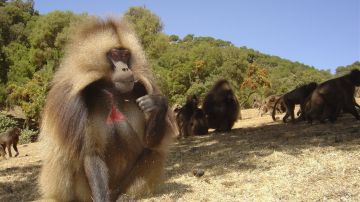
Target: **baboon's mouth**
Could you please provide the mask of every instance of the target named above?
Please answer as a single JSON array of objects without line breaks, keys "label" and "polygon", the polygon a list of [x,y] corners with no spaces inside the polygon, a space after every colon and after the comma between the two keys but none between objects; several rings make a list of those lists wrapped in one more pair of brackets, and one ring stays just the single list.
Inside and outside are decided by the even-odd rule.
[{"label": "baboon's mouth", "polygon": [[134,87],[134,83],[135,85],[134,81],[129,80],[127,81],[115,82],[115,88],[122,93],[126,93],[132,91]]}]

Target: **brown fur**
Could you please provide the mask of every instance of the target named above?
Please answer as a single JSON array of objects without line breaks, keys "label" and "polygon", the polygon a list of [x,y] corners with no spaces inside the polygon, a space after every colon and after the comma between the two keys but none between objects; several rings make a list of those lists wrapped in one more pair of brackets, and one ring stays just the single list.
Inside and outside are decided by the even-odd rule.
[{"label": "brown fur", "polygon": [[227,131],[231,131],[232,127],[238,118],[240,110],[239,104],[237,99],[228,81],[224,79],[217,81],[207,94],[204,101],[202,108],[206,114],[209,126],[209,128],[213,128],[220,132]]},{"label": "brown fur", "polygon": [[193,113],[188,124],[187,130],[188,130],[189,135],[204,135],[208,133],[208,123],[206,117],[206,116],[203,110],[199,108],[196,108]]},{"label": "brown fur", "polygon": [[[110,19],[105,21],[91,17],[77,27],[66,49],[65,54],[59,69],[55,74],[52,86],[47,98],[43,116],[40,137],[40,141],[43,145],[43,166],[41,170],[39,182],[41,193],[44,199],[63,201],[114,201],[124,193],[134,196],[150,193],[162,179],[163,169],[169,143],[175,138],[176,128],[173,124],[171,111],[167,109],[167,105],[154,81],[145,59],[144,53],[134,33],[123,20]],[[129,65],[136,81],[133,90],[126,94],[119,94],[112,84],[111,77],[113,70],[109,61],[106,56],[108,51],[114,48],[123,48],[129,50],[131,54]],[[139,107],[135,100],[147,94],[154,101],[154,106],[165,106],[156,108],[148,113],[144,113]],[[113,105],[126,117],[121,121],[106,123]]]},{"label": "brown fur", "polygon": [[[283,118],[283,123],[287,122],[287,118],[290,116],[291,117],[291,121],[294,122],[295,118],[294,113],[295,105],[298,104],[300,105],[300,111],[303,112],[305,111],[305,106],[307,98],[308,98],[317,86],[317,83],[313,82],[311,82],[311,83],[300,86],[289,92],[285,94],[280,98],[276,101],[272,114],[272,117],[274,121],[276,120],[275,115],[276,107],[278,103],[278,102],[282,101],[285,105],[286,109],[286,113],[284,117]],[[300,120],[305,116],[302,112],[301,115],[298,120]]]},{"label": "brown fur", "polygon": [[206,117],[202,109],[198,108],[199,100],[197,96],[193,95],[188,97],[186,102],[184,106],[182,107],[178,107],[175,112],[177,113],[176,116],[176,121],[179,128],[180,133],[180,137],[185,137],[196,135],[202,135],[207,134],[208,130],[208,126],[207,122]]},{"label": "brown fur", "polygon": [[252,108],[260,109],[262,105],[261,100],[262,99],[256,98],[253,99]]},{"label": "brown fur", "polygon": [[15,127],[14,128],[10,128],[4,132],[0,134],[0,145],[2,145],[4,152],[6,148],[8,149],[9,157],[12,157],[11,148],[11,144],[13,147],[16,153],[15,156],[16,158],[19,154],[17,147],[17,142],[18,144],[20,133],[21,135],[21,131],[19,128]]},{"label": "brown fur", "polygon": [[312,94],[306,106],[306,115],[309,122],[311,122],[315,119],[318,119],[321,123],[328,119],[332,122],[336,120],[341,111],[344,111],[352,114],[355,118],[359,120],[360,118],[356,110],[357,103],[356,103],[354,98],[355,86],[360,86],[360,70],[352,70],[349,74],[333,79],[324,82],[319,85]]}]

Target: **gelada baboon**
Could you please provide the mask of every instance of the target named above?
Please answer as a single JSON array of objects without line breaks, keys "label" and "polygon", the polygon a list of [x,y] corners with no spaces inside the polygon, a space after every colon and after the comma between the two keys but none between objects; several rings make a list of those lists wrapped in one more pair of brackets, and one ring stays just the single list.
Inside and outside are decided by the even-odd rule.
[{"label": "gelada baboon", "polygon": [[209,128],[213,128],[217,131],[230,131],[232,127],[237,119],[240,110],[238,101],[231,87],[229,82],[226,80],[218,80],[212,88],[207,94],[204,101],[202,108],[204,111],[208,120]]},{"label": "gelada baboon", "polygon": [[[259,112],[260,110],[260,116],[262,116],[267,113],[270,112],[272,112],[273,107],[274,108],[276,101],[282,96],[278,95],[271,95],[265,98],[263,103],[261,107],[260,105]],[[276,112],[281,113],[285,112],[286,110],[284,103],[281,101],[279,101],[279,103],[276,107]]]},{"label": "gelada baboon", "polygon": [[317,119],[323,122],[328,119],[332,122],[334,122],[341,111],[347,112],[352,114],[356,119],[360,119],[355,107],[358,105],[355,101],[354,96],[355,86],[360,86],[360,71],[356,69],[350,72],[349,74],[333,79],[324,82],[319,85],[312,94],[308,103],[306,107],[306,114],[307,120],[311,123],[313,119]]},{"label": "gelada baboon", "polygon": [[191,134],[188,133],[188,124],[191,117],[195,109],[197,108],[199,101],[198,97],[195,95],[191,95],[193,96],[188,96],[186,102],[184,106],[180,107],[177,108],[175,112],[176,114],[176,120],[179,130],[179,137],[187,137]]},{"label": "gelada baboon", "polygon": [[253,100],[252,106],[250,107],[260,109],[262,105],[261,99],[257,98],[259,97],[254,97]]},{"label": "gelada baboon", "polygon": [[206,118],[204,112],[203,114],[203,110],[198,108],[199,100],[197,96],[193,95],[188,97],[186,102],[185,105],[177,110],[176,120],[180,131],[180,137],[185,137],[185,138],[192,135],[202,135],[207,133],[208,131],[208,127]]},{"label": "gelada baboon", "polygon": [[190,119],[188,126],[188,133],[191,135],[204,135],[208,133],[208,123],[206,117],[206,116],[203,110],[199,108],[198,108],[196,109],[195,109]]},{"label": "gelada baboon", "polygon": [[[284,117],[283,118],[283,122],[286,123],[289,116],[291,117],[291,121],[294,122],[295,118],[294,113],[295,105],[298,104],[300,105],[300,111],[303,112],[305,111],[305,108],[306,100],[311,94],[317,86],[317,82],[311,82],[311,83],[300,86],[289,92],[280,97],[276,102],[274,108],[272,112],[272,118],[274,121],[276,120],[275,115],[276,107],[278,103],[278,102],[282,101],[284,104],[286,108],[286,113]],[[304,113],[301,113],[299,119],[299,120],[303,119],[304,115]]]},{"label": "gelada baboon", "polygon": [[[16,153],[15,156],[16,158],[19,154],[17,147],[17,143],[18,143],[21,132],[20,128],[16,127],[12,128],[7,129],[5,132],[4,132],[0,134],[0,144],[2,145],[4,152],[6,148],[8,149],[9,157],[12,157],[11,148],[11,144]],[[6,155],[6,152],[5,153]]]},{"label": "gelada baboon", "polygon": [[168,108],[167,100],[161,93],[155,84],[142,49],[133,32],[124,20],[89,18],[75,28],[65,51],[65,55],[53,79],[52,86],[47,98],[42,120],[40,140],[43,145],[44,158],[39,181],[42,198],[60,201],[114,201],[121,198],[126,194],[134,197],[151,192],[162,179],[163,168],[169,143],[175,138],[176,130],[171,119],[171,112]]}]

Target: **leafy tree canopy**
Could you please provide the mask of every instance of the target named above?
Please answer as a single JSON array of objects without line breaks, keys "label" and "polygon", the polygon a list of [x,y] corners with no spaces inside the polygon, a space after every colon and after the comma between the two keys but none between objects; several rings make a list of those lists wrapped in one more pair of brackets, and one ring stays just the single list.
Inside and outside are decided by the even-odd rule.
[{"label": "leafy tree canopy", "polygon": [[[124,15],[134,29],[143,45],[151,67],[165,95],[167,95],[171,103],[183,104],[188,95],[195,94],[203,98],[211,86],[219,79],[227,79],[231,84],[243,107],[250,106],[249,100],[251,96],[263,97],[273,94],[280,94],[290,90],[298,85],[313,81],[321,82],[332,77],[329,71],[318,70],[314,68],[297,62],[293,62],[276,56],[272,56],[244,47],[236,47],[230,42],[205,36],[197,36],[190,34],[182,38],[176,35],[169,35],[162,32],[164,26],[160,18],[145,7],[131,7]],[[49,84],[63,54],[63,48],[71,32],[86,14],[77,15],[71,12],[55,11],[41,16],[33,7],[34,1],[28,1],[14,0],[12,1],[0,1],[0,106],[21,106],[28,119],[39,120],[49,86]],[[360,68],[360,63],[356,61],[353,65],[337,68],[337,75],[352,68]]]}]

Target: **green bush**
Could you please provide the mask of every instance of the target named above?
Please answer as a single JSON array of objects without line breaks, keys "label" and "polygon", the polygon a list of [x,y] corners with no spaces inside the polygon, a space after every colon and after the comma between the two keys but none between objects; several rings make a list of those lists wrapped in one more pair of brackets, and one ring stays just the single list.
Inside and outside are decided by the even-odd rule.
[{"label": "green bush", "polygon": [[34,135],[37,135],[38,133],[39,132],[34,130],[28,129],[23,129],[21,132],[21,134],[19,140],[19,144],[26,144],[30,143],[32,138],[30,138]]},{"label": "green bush", "polygon": [[0,132],[4,132],[5,131],[9,128],[14,127],[17,125],[17,122],[14,120],[4,115],[0,114]]}]

